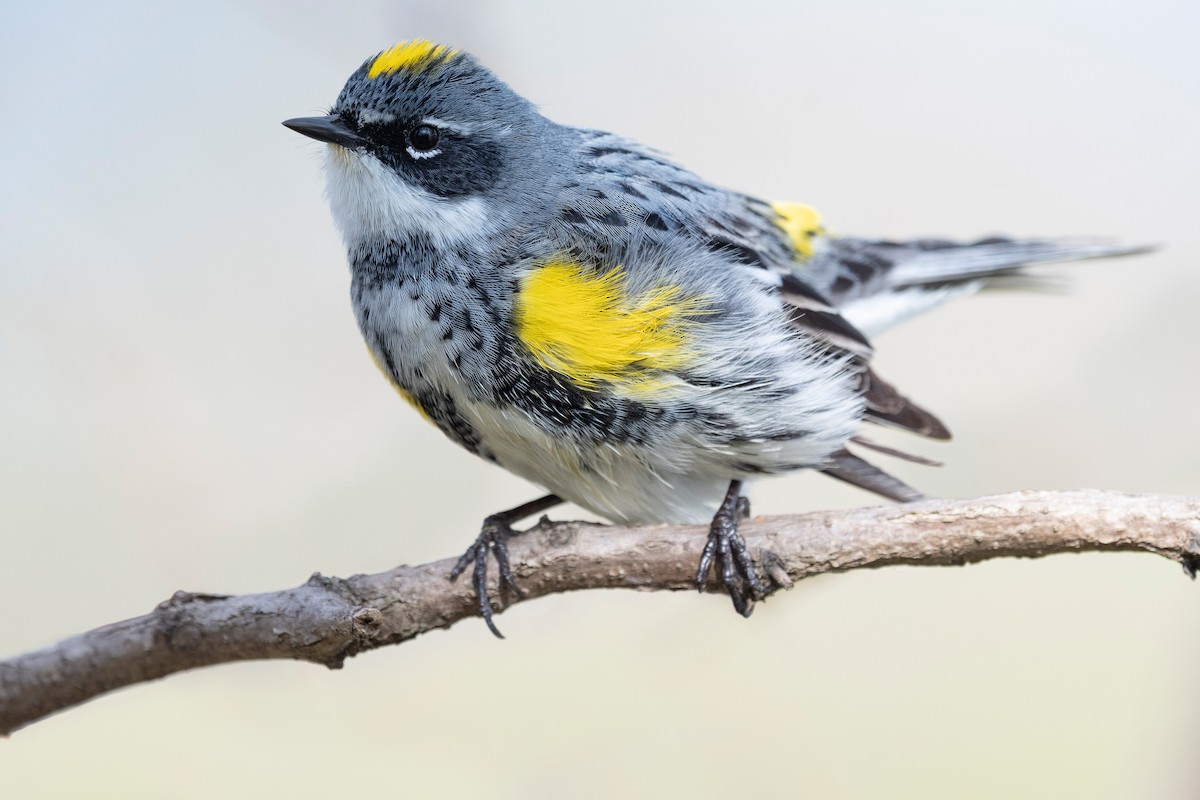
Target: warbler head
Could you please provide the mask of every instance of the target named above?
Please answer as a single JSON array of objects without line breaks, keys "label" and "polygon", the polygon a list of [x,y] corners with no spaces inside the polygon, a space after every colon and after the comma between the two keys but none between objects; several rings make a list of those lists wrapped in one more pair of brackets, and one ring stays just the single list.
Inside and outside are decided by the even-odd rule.
[{"label": "warbler head", "polygon": [[480,225],[515,221],[522,212],[518,204],[494,202],[498,197],[515,198],[546,187],[546,179],[554,174],[553,143],[557,127],[468,54],[423,40],[404,41],[366,61],[348,80],[327,116],[286,120],[284,126],[329,145],[326,164],[330,205],[348,243],[421,231],[444,241],[481,233]]}]

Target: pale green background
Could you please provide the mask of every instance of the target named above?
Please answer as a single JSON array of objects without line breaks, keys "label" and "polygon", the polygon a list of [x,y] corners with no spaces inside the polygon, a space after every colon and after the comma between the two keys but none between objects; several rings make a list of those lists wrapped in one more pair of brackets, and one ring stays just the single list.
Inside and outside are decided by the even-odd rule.
[{"label": "pale green background", "polygon": [[[1066,295],[975,297],[880,339],[880,372],[944,417],[958,437],[952,445],[906,442],[947,467],[891,466],[930,493],[963,497],[1026,488],[1084,487],[1182,494],[1200,493],[1196,306],[1200,288],[1200,12],[1195,2],[1080,2],[537,3],[9,3],[0,30],[0,548],[0,657],[147,610],[177,589],[238,593],[294,586],[315,570],[339,576],[450,556],[465,547],[484,514],[533,498],[537,490],[451,446],[399,401],[370,364],[351,316],[343,254],[321,196],[319,147],[278,125],[284,118],[322,112],[361,60],[405,37],[428,36],[472,51],[556,120],[618,130],[663,148],[710,179],[760,195],[817,203],[837,231],[880,235],[1103,234],[1168,246],[1155,256],[1071,268]],[[341,673],[293,662],[221,666],[130,689],[38,724],[0,744],[0,795],[9,798],[519,797],[1118,798],[1192,798],[1200,775],[1200,591],[1170,562],[1143,555],[1091,555],[935,569],[895,569],[813,579],[739,620],[721,597],[597,592],[541,599],[500,617],[508,642],[494,641],[477,620],[351,661]],[[818,475],[768,481],[753,494],[760,514],[876,502]]]}]

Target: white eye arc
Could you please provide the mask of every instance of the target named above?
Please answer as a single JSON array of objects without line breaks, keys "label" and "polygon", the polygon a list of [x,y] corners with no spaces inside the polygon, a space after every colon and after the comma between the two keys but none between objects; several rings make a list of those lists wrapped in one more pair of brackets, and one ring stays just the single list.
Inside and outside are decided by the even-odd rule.
[{"label": "white eye arc", "polygon": [[438,155],[442,152],[440,148],[426,151],[417,151],[410,145],[406,146],[406,151],[409,155],[411,157],[418,160],[431,158]]},{"label": "white eye arc", "polygon": [[460,136],[467,137],[474,131],[471,126],[434,117],[424,117],[421,122],[444,130],[448,130]]},{"label": "white eye arc", "polygon": [[426,122],[423,122],[409,129],[405,136],[408,141],[407,152],[414,158],[428,158],[440,153],[439,142],[442,137],[441,129]]}]

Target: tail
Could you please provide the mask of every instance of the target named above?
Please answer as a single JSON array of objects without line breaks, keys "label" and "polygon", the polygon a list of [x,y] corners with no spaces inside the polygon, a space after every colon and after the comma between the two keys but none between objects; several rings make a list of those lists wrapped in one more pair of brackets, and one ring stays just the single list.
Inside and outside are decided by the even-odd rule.
[{"label": "tail", "polygon": [[[804,266],[805,277],[852,326],[868,336],[950,300],[989,286],[1027,287],[1045,285],[1023,269],[1038,264],[1148,253],[1152,247],[1126,245],[1095,239],[1018,240],[994,237],[966,244],[940,240],[891,241],[843,238],[826,240],[826,246]],[[870,422],[897,427],[934,439],[949,439],[949,432],[936,417],[913,403],[875,375],[864,363],[861,388],[866,402],[865,419]],[[920,492],[845,449],[833,454],[821,471],[827,475],[894,500],[907,503],[923,498]],[[920,462],[925,460],[856,437],[854,443],[886,454]]]},{"label": "tail", "polygon": [[1101,239],[1075,238],[1024,240],[994,237],[968,243],[929,239],[900,242],[847,237],[827,240],[827,247],[805,267],[805,277],[827,296],[850,323],[869,336],[948,301],[989,286],[1037,286],[1043,283],[1024,269],[1037,264],[1131,255],[1153,251],[1153,247],[1127,245]]}]

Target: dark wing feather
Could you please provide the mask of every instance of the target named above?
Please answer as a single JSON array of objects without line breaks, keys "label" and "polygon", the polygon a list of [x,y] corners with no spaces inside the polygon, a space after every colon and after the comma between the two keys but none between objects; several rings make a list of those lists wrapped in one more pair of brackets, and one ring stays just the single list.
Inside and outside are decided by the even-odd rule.
[{"label": "dark wing feather", "polygon": [[930,438],[943,440],[951,438],[948,429],[932,414],[909,400],[888,383],[877,376],[867,364],[874,352],[867,338],[844,318],[835,306],[827,300],[816,290],[794,275],[786,273],[781,280],[780,290],[793,325],[807,334],[820,340],[832,348],[852,355],[860,376],[860,390],[866,403],[865,416],[871,422],[900,428]]},{"label": "dark wing feather", "polygon": [[786,272],[781,277],[780,291],[794,326],[837,349],[855,355],[865,363],[873,354],[873,349],[866,337],[845,319],[837,308],[815,289],[794,275]]},{"label": "dark wing feather", "polygon": [[841,450],[831,455],[829,464],[819,471],[830,476],[896,501],[901,502],[910,502],[925,499],[923,494],[903,482],[846,450]]},{"label": "dark wing feather", "polygon": [[[896,427],[935,439],[950,439],[950,432],[935,416],[918,406],[876,375],[869,365],[873,350],[867,338],[844,318],[837,309],[816,290],[794,275],[788,274],[782,278],[780,290],[787,307],[791,323],[800,330],[826,343],[831,349],[849,354],[859,376],[859,389],[865,401],[864,418],[870,422]],[[831,455],[822,473],[901,503],[924,499],[921,493],[879,468],[844,449]],[[867,442],[858,442],[877,451],[919,462],[923,459]]]},{"label": "dark wing feather", "polygon": [[952,436],[945,425],[932,414],[914,403],[902,395],[892,386],[880,378],[868,367],[864,364],[860,387],[866,403],[866,416],[870,421],[903,429],[935,440],[949,440]]},{"label": "dark wing feather", "polygon": [[942,462],[902,451],[879,443],[859,435],[852,437],[850,441],[859,446],[900,459],[926,466],[937,467],[944,466]]}]

